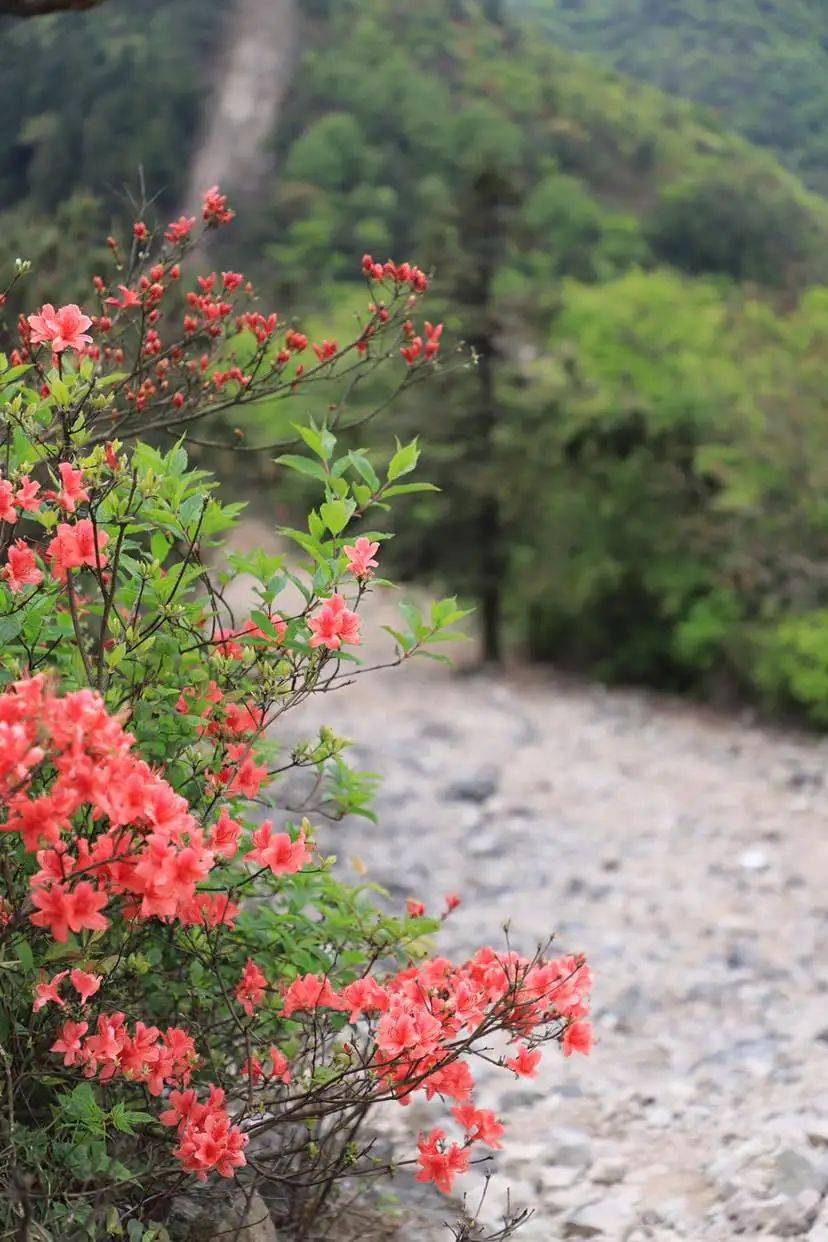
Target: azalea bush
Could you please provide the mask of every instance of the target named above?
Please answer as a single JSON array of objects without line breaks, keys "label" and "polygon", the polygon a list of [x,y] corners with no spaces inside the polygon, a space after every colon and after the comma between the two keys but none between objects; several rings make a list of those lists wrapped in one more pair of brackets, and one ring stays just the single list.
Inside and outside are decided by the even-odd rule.
[{"label": "azalea bush", "polygon": [[[201,222],[183,217],[160,230],[139,218],[127,245],[109,238],[112,271],[96,276],[90,306],[33,307],[0,361],[0,633],[4,647],[0,707],[0,1061],[0,1168],[4,1237],[186,1237],[177,1206],[196,1189],[207,1200],[262,1190],[276,1217],[302,1237],[311,1236],[340,1178],[394,1171],[375,1154],[364,1122],[379,1101],[434,1100],[435,1126],[400,1163],[444,1192],[504,1135],[503,1121],[474,1101],[473,1057],[481,1055],[519,1077],[535,1074],[544,1042],[559,1042],[565,1054],[590,1051],[589,969],[581,956],[544,957],[486,945],[462,963],[432,956],[431,936],[458,899],[432,918],[415,898],[397,912],[372,888],[345,884],[334,869],[332,825],[347,815],[371,815],[372,778],[349,765],[346,742],[329,727],[298,741],[281,718],[313,696],[344,689],[359,665],[364,601],[382,580],[383,516],[391,503],[430,485],[407,478],[418,466],[418,443],[393,443],[383,457],[343,444],[349,393],[362,376],[382,367],[400,392],[438,366],[442,330],[420,316],[429,280],[415,265],[362,259],[366,309],[349,342],[310,341],[294,324],[260,308],[252,284],[235,271],[190,278],[191,252],[203,231],[227,225],[233,214],[216,187],[205,195]],[[187,436],[223,411],[262,400],[291,403],[294,444],[277,459],[319,491],[304,526],[280,529],[285,553],[227,552],[226,539],[243,506],[221,502],[214,478],[188,460]],[[403,604],[386,665],[433,654],[465,614],[448,598],[425,609]],[[323,421],[303,420],[303,395],[333,384],[341,393]],[[250,584],[243,616],[230,605],[239,574]]]}]

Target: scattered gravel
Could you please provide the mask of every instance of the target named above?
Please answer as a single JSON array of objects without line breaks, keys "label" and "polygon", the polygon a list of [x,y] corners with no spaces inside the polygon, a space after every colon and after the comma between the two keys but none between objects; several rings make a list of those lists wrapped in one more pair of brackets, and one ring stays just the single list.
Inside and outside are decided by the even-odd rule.
[{"label": "scattered gravel", "polygon": [[[359,742],[355,758],[384,776],[377,827],[361,820],[322,830],[323,846],[388,888],[396,901],[412,894],[436,911],[446,892],[460,891],[464,904],[444,925],[439,949],[458,956],[483,943],[502,944],[507,921],[511,944],[529,953],[554,930],[562,950],[585,950],[595,971],[594,1015],[599,1039],[591,1057],[565,1061],[550,1049],[538,1080],[519,1082],[503,1071],[478,1069],[480,1105],[498,1109],[508,1125],[505,1145],[494,1161],[486,1212],[495,1220],[510,1186],[513,1204],[533,1206],[536,1215],[516,1236],[528,1242],[559,1238],[660,1239],[806,1236],[828,1242],[828,971],[826,899],[828,860],[821,782],[827,741],[775,731],[640,692],[609,692],[528,670],[506,675],[450,671],[425,663],[355,679],[353,687],[320,700],[292,718],[305,730],[324,720]],[[417,1102],[407,1109],[386,1106],[379,1127],[408,1155],[419,1129],[432,1124],[440,1109]],[[421,1219],[400,1238],[448,1238]],[[473,1175],[468,1199],[475,1202],[481,1178]],[[402,1176],[393,1191],[405,1196]]]}]

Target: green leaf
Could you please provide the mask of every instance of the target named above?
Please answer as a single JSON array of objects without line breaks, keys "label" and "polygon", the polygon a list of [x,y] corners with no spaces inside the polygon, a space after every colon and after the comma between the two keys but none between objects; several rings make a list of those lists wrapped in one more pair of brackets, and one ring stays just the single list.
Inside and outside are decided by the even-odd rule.
[{"label": "green leaf", "polygon": [[0,616],[0,647],[4,646],[12,641],[20,633],[24,626],[26,618],[26,612],[20,608],[17,612],[7,616]]},{"label": "green leaf", "polygon": [[356,507],[356,503],[352,500],[336,500],[326,502],[320,506],[320,514],[328,529],[335,536],[339,535],[347,525]]},{"label": "green leaf", "polygon": [[[284,527],[279,529],[279,533],[291,539],[297,543],[306,551],[323,567],[327,568],[328,562],[320,545],[312,536],[293,529]],[[295,581],[292,576],[290,581]]]},{"label": "green leaf", "polygon": [[336,444],[336,438],[326,429],[317,430],[314,426],[305,426],[298,424],[291,424],[309,447],[324,461],[328,461]]},{"label": "green leaf", "polygon": [[65,382],[56,375],[47,380],[51,394],[61,406],[66,406],[70,404],[71,400],[70,390]]},{"label": "green leaf", "polygon": [[161,531],[157,530],[152,534],[150,547],[152,558],[162,564],[171,548],[171,542],[165,537]]},{"label": "green leaf", "polygon": [[97,381],[97,387],[105,389],[116,385],[129,378],[129,373],[125,372],[113,372],[104,377],[100,377]]},{"label": "green leaf", "polygon": [[10,383],[31,369],[31,364],[20,364],[4,370],[0,375],[0,379],[5,383]]},{"label": "green leaf", "polygon": [[413,643],[410,637],[395,629],[387,625],[383,625],[381,628],[390,634],[395,640],[401,649],[406,652],[410,649]]},{"label": "green leaf", "polygon": [[416,467],[420,454],[417,445],[417,438],[402,447],[397,440],[397,450],[391,459],[387,472],[387,480],[392,481],[401,476],[410,472]]},{"label": "green leaf", "polygon": [[304,456],[289,454],[283,454],[275,459],[276,464],[281,464],[292,470],[323,482],[327,480],[327,475],[324,467],[318,462]]},{"label": "green leaf", "polygon": [[373,493],[380,488],[380,481],[376,473],[365,455],[360,452],[352,451],[347,454],[347,461],[354,467]]},{"label": "green leaf", "polygon": [[152,1122],[154,1119],[151,1114],[137,1110],[130,1110],[123,1101],[118,1101],[110,1111],[109,1118],[116,1129],[123,1133],[131,1135],[135,1133],[134,1126]]},{"label": "green leaf", "polygon": [[250,615],[252,622],[271,638],[278,639],[279,635],[277,630],[268,616],[264,613],[258,610],[253,610]]},{"label": "green leaf", "polygon": [[69,1120],[81,1125],[92,1133],[101,1134],[105,1132],[104,1120],[106,1115],[100,1107],[90,1084],[86,1083],[80,1083],[72,1091],[59,1097],[63,1116]]},{"label": "green leaf", "polygon": [[424,633],[426,629],[423,623],[422,615],[419,609],[409,601],[401,601],[398,606],[400,612],[410,627],[411,631],[416,638],[420,638]]},{"label": "green leaf", "polygon": [[35,968],[33,953],[29,944],[23,940],[19,940],[15,946],[15,951],[24,971],[28,974],[33,972]]},{"label": "green leaf", "polygon": [[416,482],[418,483],[399,484],[384,490],[383,497],[387,499],[396,495],[408,494],[422,492],[438,492],[442,489],[435,485],[427,482]]}]

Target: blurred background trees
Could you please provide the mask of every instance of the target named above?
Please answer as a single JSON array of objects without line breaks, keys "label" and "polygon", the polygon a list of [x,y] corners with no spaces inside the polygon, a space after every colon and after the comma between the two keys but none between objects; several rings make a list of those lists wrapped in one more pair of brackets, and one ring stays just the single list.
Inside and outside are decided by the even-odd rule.
[{"label": "blurred background trees", "polygon": [[[479,605],[488,657],[522,653],[613,680],[635,680],[721,699],[744,695],[772,708],[828,724],[828,546],[826,375],[828,320],[828,212],[821,117],[828,108],[827,50],[814,4],[746,1],[722,7],[703,0],[629,6],[620,1],[476,0],[311,0],[301,6],[300,54],[269,142],[274,171],[214,260],[225,268],[255,261],[271,293],[300,305],[308,329],[335,303],[347,336],[360,292],[348,297],[362,251],[415,260],[435,274],[435,315],[446,323],[444,342],[463,340],[478,359],[474,368],[446,368],[440,384],[409,392],[400,415],[400,436],[416,424],[429,444],[429,473],[448,490],[416,498],[414,527],[394,540],[397,565],[410,576],[445,578]],[[92,272],[79,261],[72,287],[54,289],[57,261],[121,212],[140,166],[159,213],[178,212],[206,110],[214,105],[239,6],[212,0],[112,0],[93,12],[1,24],[0,266],[31,256],[36,268],[20,296],[33,304],[46,294],[80,300]],[[277,439],[282,415],[264,405],[245,413],[244,432],[253,442]],[[290,503],[292,494],[274,474],[267,504]],[[350,399],[354,419],[378,395],[368,389]],[[231,442],[237,420],[213,431],[212,442]],[[23,304],[8,304],[6,328]]]}]

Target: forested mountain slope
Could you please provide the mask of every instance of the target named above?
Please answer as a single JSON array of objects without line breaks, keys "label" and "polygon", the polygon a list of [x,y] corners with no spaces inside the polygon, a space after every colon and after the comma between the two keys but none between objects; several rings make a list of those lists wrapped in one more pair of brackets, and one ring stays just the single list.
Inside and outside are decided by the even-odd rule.
[{"label": "forested mountain slope", "polygon": [[642,262],[653,256],[690,271],[716,271],[775,284],[814,278],[824,267],[826,204],[810,195],[769,156],[732,136],[711,114],[617,75],[499,21],[486,21],[482,5],[436,0],[408,7],[395,0],[315,0],[307,47],[278,139],[283,174],[276,192],[276,211],[290,228],[281,251],[300,258],[366,244],[381,249],[420,242],[436,217],[443,217],[454,190],[487,167],[503,181],[503,196],[521,200],[519,237],[531,248],[541,239],[575,275],[596,275],[629,260],[631,248]]},{"label": "forested mountain slope", "polygon": [[[284,119],[273,139],[280,174],[267,190],[260,236],[272,235],[275,215],[281,235],[272,257],[288,276],[311,258],[333,271],[355,249],[429,247],[455,191],[488,163],[521,201],[521,239],[531,249],[540,237],[572,274],[601,277],[629,261],[665,260],[689,271],[713,271],[773,284],[807,284],[827,271],[828,210],[768,155],[735,138],[714,117],[519,32],[501,15],[501,5],[464,0],[427,0],[413,7],[396,0],[311,0],[302,7],[301,57]],[[6,218],[4,232],[11,247],[37,210],[50,215],[76,192],[93,195],[110,209],[142,167],[150,190],[166,208],[178,203],[228,47],[236,35],[234,6],[200,0],[114,0],[91,13],[0,23],[0,210],[25,207],[18,221]],[[557,30],[559,10],[534,0]]]},{"label": "forested mountain slope", "polygon": [[556,43],[599,56],[610,65],[667,91],[706,103],[719,110],[724,123],[754,142],[771,148],[813,188],[828,191],[828,17],[822,0],[548,0],[508,0],[512,13],[531,16]]},{"label": "forested mountain slope", "polygon": [[[729,132],[720,116],[525,31],[499,0],[304,0],[292,81],[269,144],[269,175],[209,261],[248,272],[285,315],[302,315],[309,332],[346,336],[366,296],[358,275],[362,253],[413,259],[435,274],[429,315],[445,323],[446,362],[433,385],[416,386],[398,411],[399,435],[423,434],[431,476],[445,491],[413,498],[390,554],[412,575],[439,577],[480,607],[490,657],[507,643],[609,679],[633,679],[712,694],[728,688],[827,724],[828,650],[828,386],[825,381],[828,296],[828,205],[767,151]],[[16,312],[45,300],[86,301],[101,258],[88,241],[115,226],[123,189],[141,165],[161,223],[178,205],[237,25],[238,8],[209,0],[113,0],[88,14],[0,25],[0,94],[5,120],[0,143],[0,269],[24,254],[36,265],[2,312],[11,335]],[[284,410],[263,406],[243,416],[251,442],[279,439]],[[282,473],[271,464],[266,503],[291,497]],[[458,370],[452,348],[462,341],[480,364]],[[359,419],[375,394],[360,386],[349,414]],[[213,434],[232,443],[234,422]]]}]

